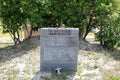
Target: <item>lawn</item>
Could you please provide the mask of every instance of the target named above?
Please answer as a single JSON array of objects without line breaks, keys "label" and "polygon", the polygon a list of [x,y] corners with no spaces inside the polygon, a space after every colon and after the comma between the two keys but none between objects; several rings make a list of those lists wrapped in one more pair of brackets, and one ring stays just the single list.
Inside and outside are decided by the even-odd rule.
[{"label": "lawn", "polygon": [[9,80],[120,80],[120,56],[119,51],[109,51],[105,50],[98,44],[93,44],[82,41],[80,41],[80,47],[78,57],[78,66],[77,64],[78,69],[77,72],[63,72],[59,75],[58,76],[55,72],[49,73],[40,72],[40,52],[39,37],[35,37],[33,38],[25,41],[21,44],[17,46],[11,46],[4,48],[0,49],[0,80],[4,80],[2,79]]},{"label": "lawn", "polygon": [[[0,28],[0,48],[3,48],[7,46],[13,45],[14,43],[12,39],[12,38],[9,33],[3,33],[3,30],[1,26]],[[22,38],[23,40],[24,33],[23,31],[22,34]]]},{"label": "lawn", "polygon": [[4,29],[0,28],[0,48],[3,48],[7,46],[13,45],[13,41],[10,35],[7,33],[4,34],[2,31]]}]

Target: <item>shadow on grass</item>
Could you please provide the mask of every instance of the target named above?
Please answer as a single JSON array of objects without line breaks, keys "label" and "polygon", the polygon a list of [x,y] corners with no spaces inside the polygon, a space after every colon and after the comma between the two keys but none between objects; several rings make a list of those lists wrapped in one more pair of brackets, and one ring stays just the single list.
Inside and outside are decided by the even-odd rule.
[{"label": "shadow on grass", "polygon": [[32,37],[31,39],[27,39],[22,42],[21,44],[15,45],[11,45],[4,48],[0,48],[0,63],[3,62],[10,60],[13,58],[19,57],[25,54],[26,54],[31,50],[38,47],[39,45],[39,41],[40,37]]},{"label": "shadow on grass", "polygon": [[91,43],[87,41],[82,41],[81,39],[80,43],[80,47],[79,50],[88,51],[95,52],[99,54],[99,53],[103,53],[104,55],[114,59],[118,61],[120,61],[120,50],[116,50],[118,49],[112,51],[107,49],[107,48],[102,47],[98,42],[91,42]]}]

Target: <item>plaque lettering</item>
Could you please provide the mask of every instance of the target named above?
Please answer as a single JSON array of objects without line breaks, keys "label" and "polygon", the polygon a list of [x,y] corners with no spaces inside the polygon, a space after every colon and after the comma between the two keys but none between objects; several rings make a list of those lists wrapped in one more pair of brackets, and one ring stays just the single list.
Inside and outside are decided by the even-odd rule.
[{"label": "plaque lettering", "polygon": [[49,30],[49,35],[71,35],[71,30]]}]

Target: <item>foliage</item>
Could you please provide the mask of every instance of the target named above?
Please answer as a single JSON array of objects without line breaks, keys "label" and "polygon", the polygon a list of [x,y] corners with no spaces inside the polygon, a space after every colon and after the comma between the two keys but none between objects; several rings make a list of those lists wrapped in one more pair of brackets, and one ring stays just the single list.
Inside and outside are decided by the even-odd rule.
[{"label": "foliage", "polygon": [[113,50],[115,45],[120,41],[120,35],[119,37],[120,33],[120,26],[119,28],[120,24],[120,7],[118,3],[120,3],[119,0],[112,0],[110,1],[106,2],[108,3],[102,3],[99,9],[98,8],[98,12],[100,9],[104,9],[99,13],[102,14],[99,18],[98,16],[99,21],[98,19],[99,23],[98,27],[100,30],[100,32],[95,35],[97,36],[95,36],[97,40],[101,42],[101,46],[102,45],[107,48],[111,50]]},{"label": "foliage", "polygon": [[48,6],[46,11],[48,11],[44,14],[43,14],[42,18],[44,19],[44,23],[43,21],[44,26],[49,27],[58,27],[62,24],[64,24],[68,27],[80,28],[78,29],[80,29],[80,33],[83,33],[83,29],[84,30],[82,26],[84,24],[84,20],[82,19],[85,19],[84,15],[82,16],[81,17],[82,11],[83,6],[85,6],[83,1],[69,0],[71,1],[67,0],[49,0],[49,3],[47,4]]},{"label": "foliage", "polygon": [[2,24],[4,31],[3,30],[4,33],[9,32],[13,39],[16,45],[18,41],[19,43],[20,41],[20,37],[19,30],[21,30],[21,25],[23,24],[24,20],[23,16],[24,17],[25,17],[24,12],[23,14],[21,10],[20,9],[21,4],[20,6],[20,0],[10,0],[4,1],[6,0],[1,0],[0,3],[0,10],[1,12],[0,17],[2,18],[1,22],[2,20]]},{"label": "foliage", "polygon": [[116,45],[117,42],[119,42],[120,26],[119,28],[120,22],[120,7],[119,5],[120,1],[118,0],[0,0],[0,15],[4,30],[4,32],[9,32],[13,38],[13,39],[15,43],[20,42],[20,32],[19,32],[23,27],[26,28],[26,24],[30,24],[32,28],[30,33],[30,37],[31,35],[33,30],[37,30],[38,28],[45,27],[59,27],[59,25],[64,24],[68,27],[70,27],[79,28],[80,36],[81,38],[85,39],[88,33],[91,31],[92,27],[96,28],[96,27],[100,29],[100,31],[99,36],[97,33],[97,38],[101,43],[103,45],[109,48],[110,49],[112,49],[114,45]]},{"label": "foliage", "polygon": [[0,15],[2,23],[2,24],[4,31],[2,32],[6,33],[6,32],[10,33],[10,34],[12,37],[15,43],[15,44],[20,43],[20,31],[24,26],[25,28],[28,21],[32,26],[33,28],[33,26],[36,27],[41,26],[41,21],[42,23],[41,18],[42,20],[40,12],[42,10],[41,7],[43,1],[39,0],[28,0],[30,1],[24,0],[10,0],[4,1],[6,0],[0,0],[0,13],[1,11]]},{"label": "foliage", "polygon": [[[65,24],[67,26],[72,27],[76,28],[75,27],[79,28],[80,32],[80,36],[83,36],[83,39],[85,39],[88,33],[91,31],[92,27],[96,28],[97,26],[100,30],[102,25],[102,30],[108,34],[106,34],[104,35],[108,35],[109,33],[108,29],[110,29],[109,26],[111,27],[112,26],[114,27],[115,26],[110,24],[114,24],[114,22],[116,22],[116,25],[120,24],[114,20],[116,20],[116,18],[119,10],[118,8],[120,7],[118,3],[119,0],[100,0],[102,1],[96,0],[89,1],[87,0],[56,0],[50,0],[47,8],[48,9],[46,13],[45,13],[43,17],[44,17],[44,23],[46,27],[55,27],[60,25],[61,24]],[[105,38],[109,39],[110,38],[105,36]],[[119,31],[116,32],[119,33]],[[107,43],[109,41],[108,39]],[[108,44],[107,48],[109,46]],[[111,43],[110,46],[112,45]],[[113,31],[115,31],[114,29]],[[107,32],[108,30],[108,33]],[[111,39],[110,40],[111,42]]]}]

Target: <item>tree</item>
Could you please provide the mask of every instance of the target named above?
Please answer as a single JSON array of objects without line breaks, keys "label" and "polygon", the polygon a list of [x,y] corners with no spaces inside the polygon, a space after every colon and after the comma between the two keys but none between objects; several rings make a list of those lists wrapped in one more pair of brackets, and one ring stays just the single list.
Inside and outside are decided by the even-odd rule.
[{"label": "tree", "polygon": [[102,43],[100,44],[107,48],[113,50],[114,46],[120,41],[120,35],[119,37],[120,31],[120,18],[119,20],[120,16],[120,7],[119,5],[120,1],[118,0],[112,0],[110,1],[102,2],[98,9],[98,11],[100,14],[100,16],[98,18],[99,23],[98,27],[100,28],[100,31],[98,35],[97,34],[97,39]]},{"label": "tree", "polygon": [[30,1],[26,0],[10,0],[4,1],[6,0],[0,0],[0,17],[3,19],[1,20],[4,31],[2,32],[7,32],[11,34],[9,35],[11,35],[13,39],[15,44],[20,43],[20,32],[21,28],[24,28],[22,27],[26,28],[26,25],[28,21],[32,26],[32,28],[30,34],[31,35],[29,36],[30,38],[33,30],[36,30],[36,28],[38,28],[42,26],[41,10],[42,10],[41,6],[44,4],[45,0],[28,0]]},{"label": "tree", "polygon": [[[112,48],[119,40],[118,36],[116,37],[117,34],[120,34],[119,27],[119,15],[120,9],[119,2],[120,4],[119,0],[50,0],[50,5],[48,7],[49,9],[48,14],[44,14],[48,16],[49,17],[46,17],[48,21],[47,20],[48,25],[54,26],[53,27],[62,23],[66,25],[67,26],[71,27],[75,27],[79,28],[80,32],[80,33],[83,37],[84,41],[89,32],[90,32],[92,27],[99,28],[100,30],[100,34],[99,41],[100,41],[102,45],[106,46],[108,49],[110,46],[112,50]],[[85,34],[82,34],[83,33]]]},{"label": "tree", "polygon": [[[23,25],[26,29],[26,25],[27,23],[31,24],[32,29],[31,30],[29,38],[30,36],[31,38],[32,31],[42,27],[57,27],[62,24],[64,24],[68,27],[70,27],[79,28],[80,32],[80,38],[82,38],[85,40],[86,37],[89,32],[91,31],[92,27],[96,27],[100,29],[99,39],[98,40],[104,45],[108,44],[110,37],[111,34],[114,38],[113,41],[113,42],[115,41],[115,43],[119,40],[116,38],[114,36],[119,33],[119,13],[120,8],[118,2],[119,4],[119,0],[10,0],[4,1],[6,0],[0,0],[0,17],[1,17],[4,30],[5,31],[9,32],[13,37],[13,39],[15,43],[20,42],[19,35],[19,31]],[[108,35],[109,33],[109,37]],[[116,40],[117,39],[117,41],[114,40]]]},{"label": "tree", "polygon": [[3,25],[2,24],[4,31],[2,32],[6,32],[10,33],[11,37],[12,35],[12,39],[13,39],[15,44],[20,43],[20,37],[19,30],[21,30],[21,27],[24,21],[24,18],[22,17],[25,17],[24,13],[22,13],[22,11],[20,9],[20,0],[6,0],[8,1],[1,0],[0,3],[0,13],[1,11],[0,17],[3,19],[1,20]]},{"label": "tree", "polygon": [[43,20],[41,16],[42,16],[43,13],[44,15],[46,6],[45,4],[48,3],[46,1],[48,0],[28,0],[30,1],[26,0],[22,0],[21,3],[22,7],[21,5],[21,8],[23,12],[23,14],[24,12],[27,17],[25,18],[27,22],[26,21],[25,24],[24,23],[25,27],[27,26],[25,25],[26,23],[30,24],[31,26],[31,30],[29,35],[29,39],[31,37],[33,29],[34,30],[39,30],[37,29],[43,26],[42,24]]},{"label": "tree", "polygon": [[50,0],[49,2],[48,9],[47,13],[46,13],[43,15],[44,21],[45,26],[50,27],[56,27],[60,25],[60,24],[64,24],[68,27],[70,27],[79,28],[80,30],[80,35],[82,36],[85,24],[87,20],[83,10],[85,10],[85,6],[87,5],[84,0]]}]

